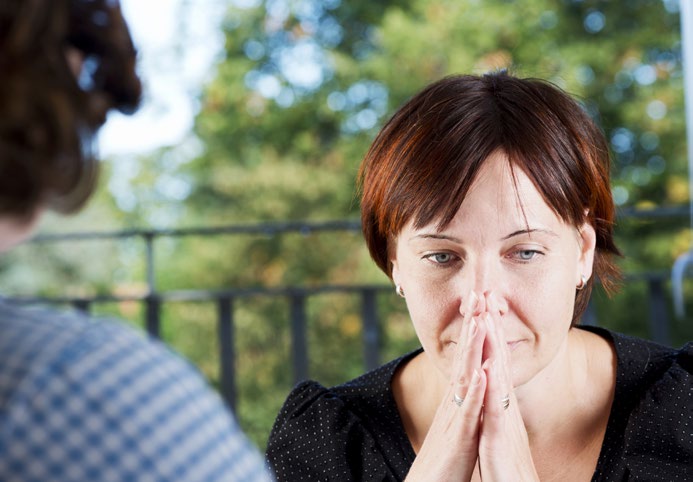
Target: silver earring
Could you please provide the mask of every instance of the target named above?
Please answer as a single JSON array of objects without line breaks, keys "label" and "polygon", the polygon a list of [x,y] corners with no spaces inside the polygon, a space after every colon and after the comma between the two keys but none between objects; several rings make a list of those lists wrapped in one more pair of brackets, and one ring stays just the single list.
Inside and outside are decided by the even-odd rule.
[{"label": "silver earring", "polygon": [[404,298],[405,296],[404,290],[403,290],[402,286],[398,284],[397,286],[396,284],[396,292],[400,297]]},{"label": "silver earring", "polygon": [[579,291],[583,289],[586,285],[587,281],[587,279],[585,275],[581,275],[581,278],[580,282],[576,287],[577,290]]}]

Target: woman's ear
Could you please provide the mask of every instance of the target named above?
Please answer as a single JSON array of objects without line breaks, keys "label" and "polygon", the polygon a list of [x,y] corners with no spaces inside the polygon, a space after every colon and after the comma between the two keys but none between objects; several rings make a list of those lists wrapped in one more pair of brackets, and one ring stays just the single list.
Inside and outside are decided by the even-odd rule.
[{"label": "woman's ear", "polygon": [[584,276],[587,280],[592,276],[593,270],[594,256],[596,248],[596,232],[594,228],[589,222],[585,222],[578,230],[579,248],[580,250],[578,264],[578,271],[576,281],[576,285],[581,284],[581,277]]}]

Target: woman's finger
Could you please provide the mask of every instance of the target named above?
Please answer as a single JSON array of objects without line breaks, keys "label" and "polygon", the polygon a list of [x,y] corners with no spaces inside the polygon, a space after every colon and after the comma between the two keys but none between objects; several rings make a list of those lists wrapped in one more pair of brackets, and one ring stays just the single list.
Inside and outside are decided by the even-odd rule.
[{"label": "woman's finger", "polygon": [[449,399],[453,400],[460,404],[466,397],[474,372],[481,369],[482,358],[484,347],[484,341],[487,335],[487,329],[485,325],[479,317],[473,317],[467,327],[467,334],[459,341],[463,348],[457,356],[458,360],[456,362],[451,375]]},{"label": "woman's finger", "polygon": [[469,480],[477,464],[481,414],[486,388],[486,375],[481,368],[484,341],[488,331],[475,311],[478,307],[474,295],[470,295],[465,306],[461,332],[458,339],[451,370],[449,385],[439,405],[427,434],[407,477],[407,480]]},{"label": "woman's finger", "polygon": [[437,411],[423,444],[407,476],[406,481],[449,481],[470,480],[478,461],[479,453],[480,419],[486,384],[486,375],[483,370],[478,369],[473,371],[463,402],[459,405],[450,399],[443,400]]},{"label": "woman's finger", "polygon": [[489,310],[483,316],[483,323],[487,328],[483,368],[487,381],[479,439],[479,463],[482,480],[537,480],[530,450],[526,431],[513,390],[510,368],[511,358],[505,339],[501,313],[497,308],[497,304],[492,294],[486,297]]},{"label": "woman's finger", "polygon": [[460,333],[458,337],[456,348],[453,355],[453,359],[451,365],[451,383],[455,384],[463,372],[471,376],[471,371],[475,366],[469,367],[470,357],[470,343],[476,339],[475,336],[478,330],[478,322],[474,319],[480,298],[476,293],[472,291],[467,298],[463,313],[464,313]]},{"label": "woman's finger", "polygon": [[491,359],[485,361],[483,366],[487,381],[483,412],[483,421],[480,428],[479,441],[479,466],[483,480],[525,480],[529,481],[538,480],[529,445],[526,429],[513,392],[505,392],[506,385],[502,380],[500,363]]},{"label": "woman's finger", "polygon": [[489,354],[489,357],[497,358],[503,366],[507,368],[509,363],[509,353],[506,342],[504,330],[503,315],[499,307],[496,295],[491,290],[484,293],[485,304],[487,308],[487,312],[491,319],[492,326],[489,330],[490,332],[492,327],[495,337],[493,341],[497,342],[488,348],[494,352]]},{"label": "woman's finger", "polygon": [[509,403],[506,403],[506,396],[509,397],[510,393],[507,389],[506,385],[503,381],[501,374],[502,369],[499,360],[493,359],[487,359],[483,365],[483,370],[486,374],[487,384],[484,400],[483,412],[484,414],[484,429],[499,432],[503,431],[504,425],[504,416],[506,411],[509,407]]},{"label": "woman's finger", "polygon": [[[489,408],[493,413],[497,413],[498,406],[506,410],[512,402],[513,396],[513,391],[512,378],[510,370],[510,355],[502,333],[502,328],[494,317],[489,314],[485,314],[484,320],[488,330],[487,340],[487,344],[493,348],[488,351],[489,356],[486,356],[487,352],[485,352],[485,360],[492,369],[486,371],[490,379],[487,391],[487,397],[490,403]],[[498,403],[494,402],[496,399]]]}]

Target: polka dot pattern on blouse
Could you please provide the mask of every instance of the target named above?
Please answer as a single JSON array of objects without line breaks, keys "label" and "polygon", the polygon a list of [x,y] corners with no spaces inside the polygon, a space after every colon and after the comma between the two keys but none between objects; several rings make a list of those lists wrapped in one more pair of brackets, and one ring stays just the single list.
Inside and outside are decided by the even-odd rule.
[{"label": "polka dot pattern on blouse", "polygon": [[[280,412],[271,433],[267,451],[268,460],[279,481],[402,481],[416,457],[404,430],[391,388],[392,377],[400,365],[418,354],[419,349],[345,384],[328,389],[313,381],[302,382],[292,390]],[[693,481],[693,343],[677,350],[594,327],[584,327],[613,342],[617,355],[617,379],[613,405],[593,481],[637,480],[658,481]]]}]

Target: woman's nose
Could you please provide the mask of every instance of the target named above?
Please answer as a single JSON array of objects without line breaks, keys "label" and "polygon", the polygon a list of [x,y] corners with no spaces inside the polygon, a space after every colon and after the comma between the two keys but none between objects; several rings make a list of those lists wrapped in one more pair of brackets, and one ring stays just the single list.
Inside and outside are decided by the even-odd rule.
[{"label": "woman's nose", "polygon": [[467,267],[467,273],[471,279],[471,287],[477,294],[481,295],[491,291],[498,290],[502,282],[501,269],[491,260],[480,259],[473,263],[469,263]]},{"label": "woman's nose", "polygon": [[477,298],[475,313],[489,311],[497,311],[502,315],[508,311],[508,305],[504,295],[505,291],[504,282],[500,267],[495,266],[490,262],[479,262],[475,263],[468,263],[466,273],[466,282],[462,283],[462,290],[467,293],[474,292]]},{"label": "woman's nose", "polygon": [[488,311],[492,313],[497,311],[500,315],[504,315],[508,311],[508,307],[506,298],[499,293],[495,291],[488,291],[484,293],[484,298],[486,302],[486,306]]}]

